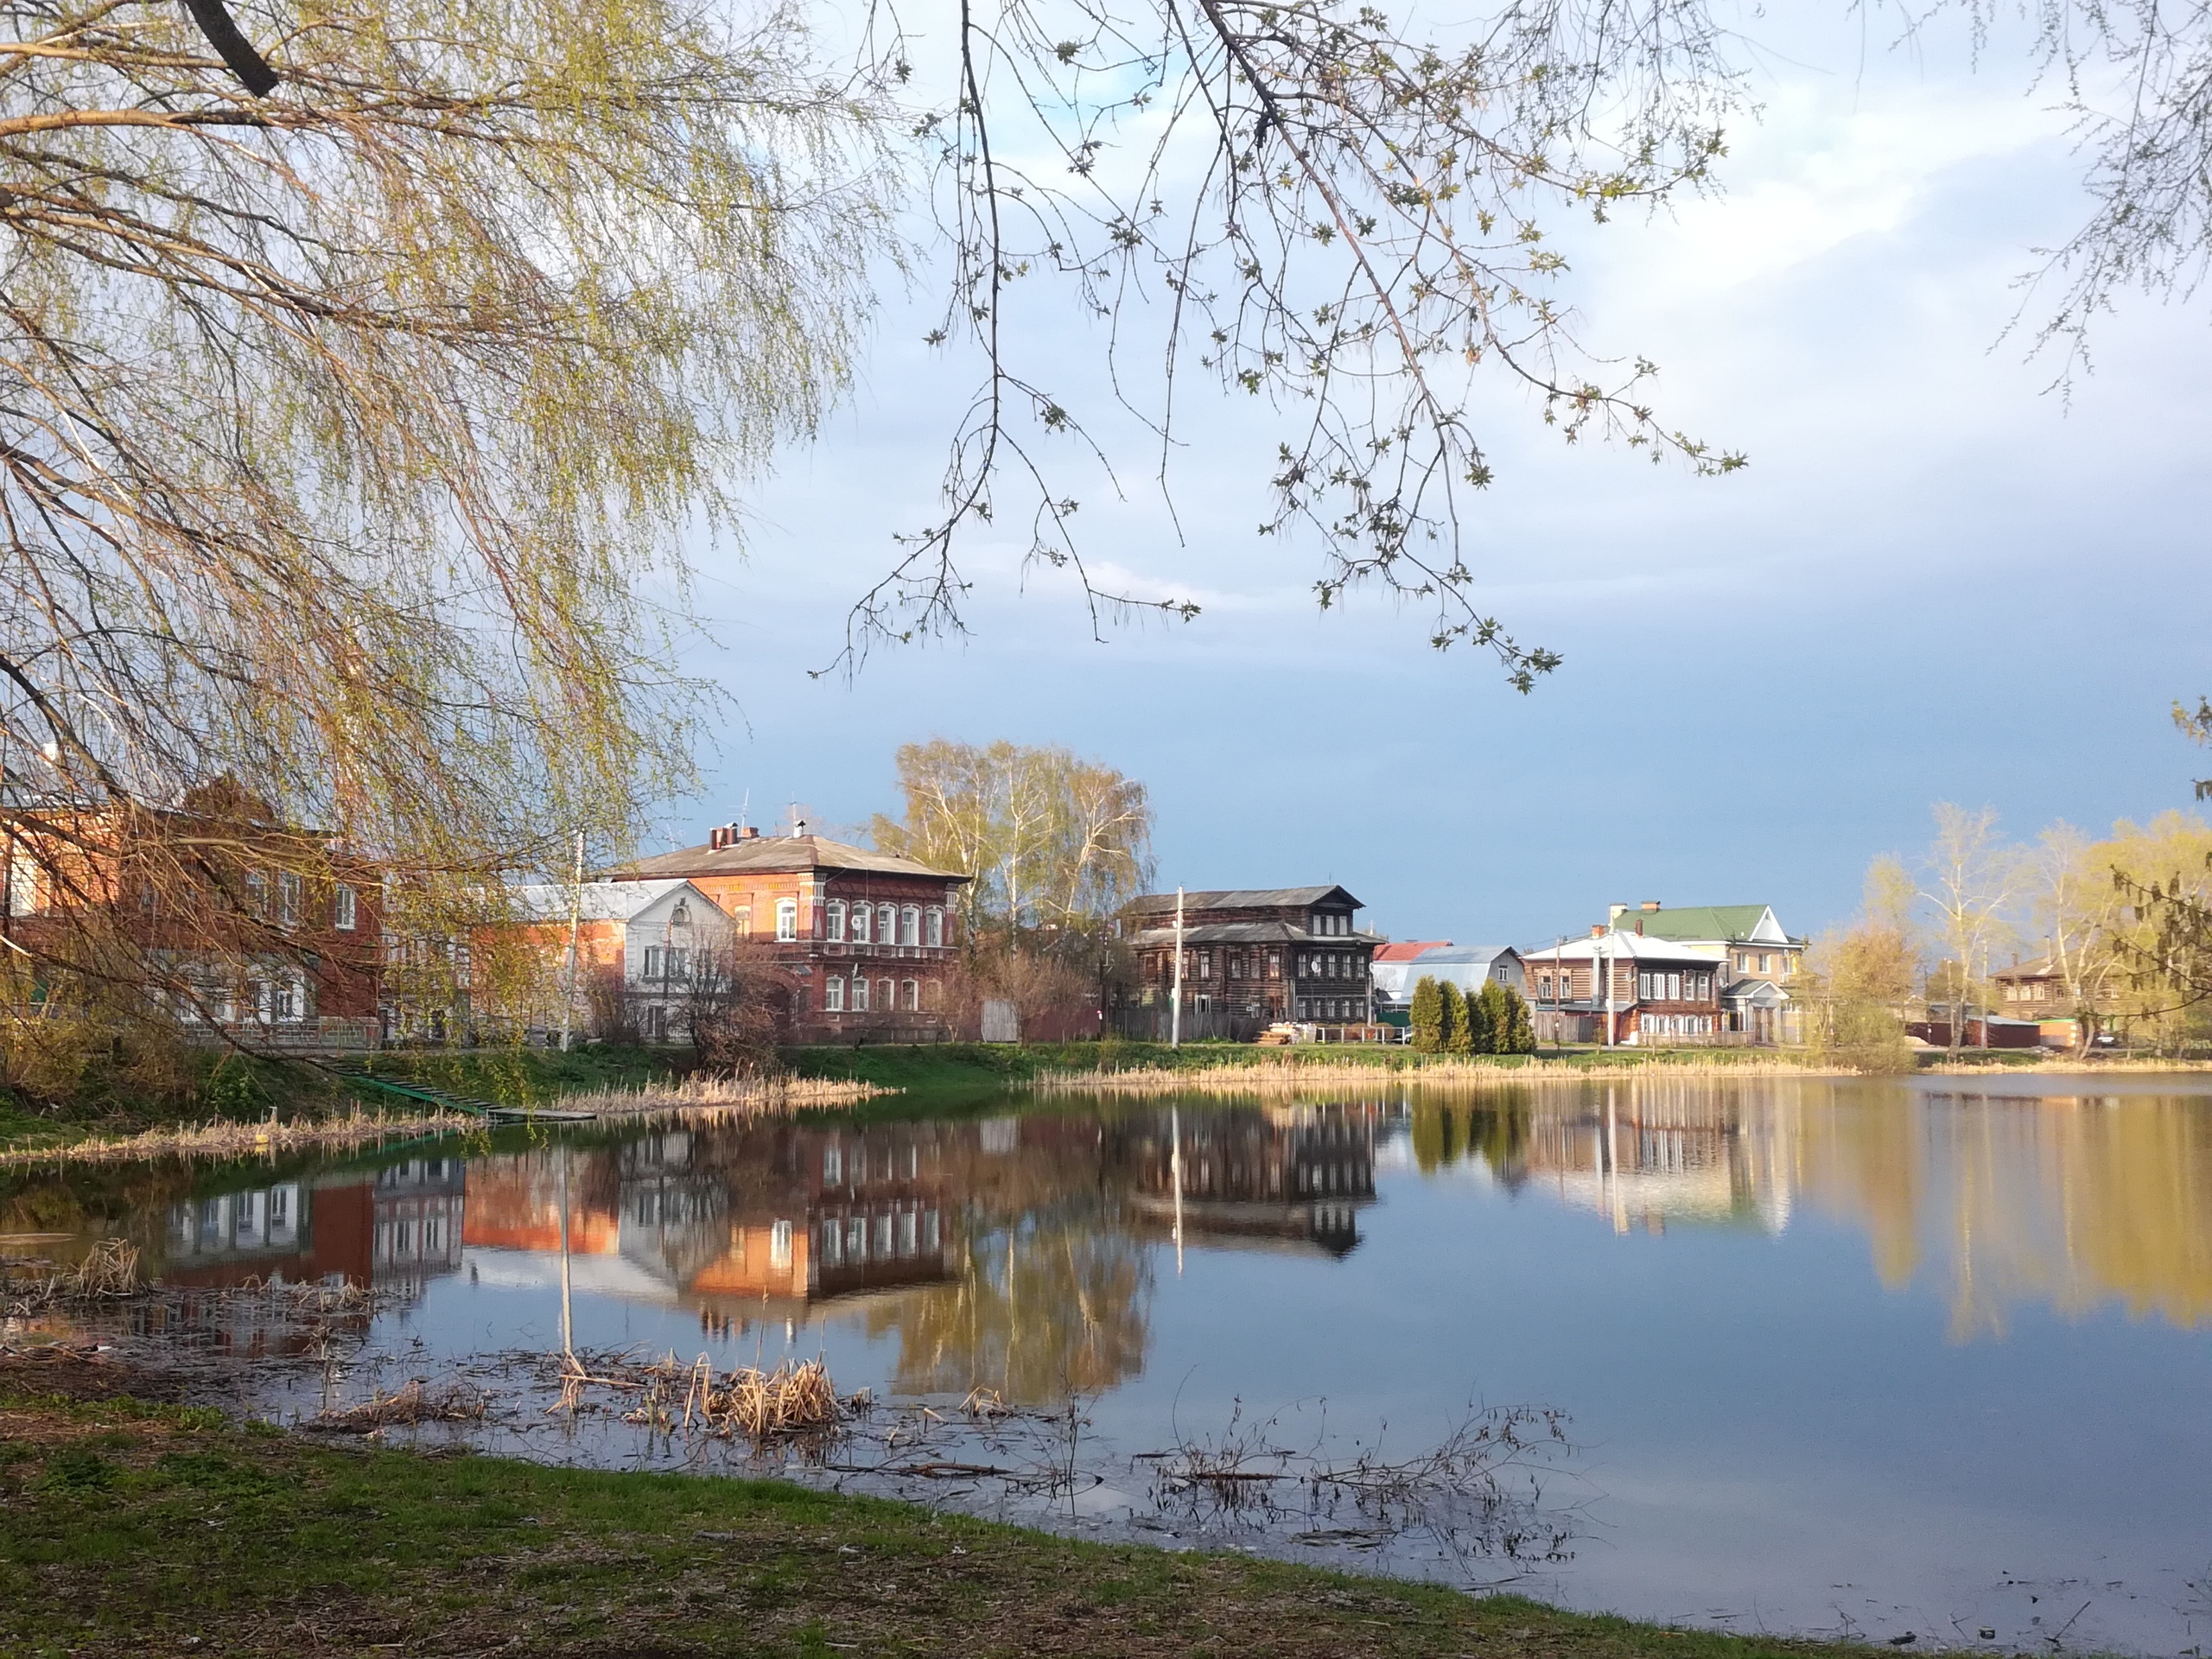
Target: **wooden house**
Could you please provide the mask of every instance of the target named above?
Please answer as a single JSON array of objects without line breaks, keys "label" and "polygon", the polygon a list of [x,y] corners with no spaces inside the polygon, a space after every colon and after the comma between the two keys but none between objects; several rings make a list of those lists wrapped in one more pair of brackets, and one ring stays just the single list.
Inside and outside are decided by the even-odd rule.
[{"label": "wooden house", "polygon": [[[1184,1009],[1199,1032],[1211,1014],[1224,1017],[1220,1034],[1249,1038],[1270,1022],[1368,1025],[1373,1018],[1371,957],[1386,941],[1356,927],[1359,901],[1339,886],[1260,890],[1192,890],[1181,894]],[[1178,894],[1172,893],[1142,895],[1125,912],[1138,965],[1140,1006],[1166,1010],[1175,981]]]},{"label": "wooden house", "polygon": [[1593,925],[1591,938],[1522,954],[1523,970],[1540,1040],[1645,1046],[1713,1040],[1722,1032],[1724,958],[1717,950]]}]

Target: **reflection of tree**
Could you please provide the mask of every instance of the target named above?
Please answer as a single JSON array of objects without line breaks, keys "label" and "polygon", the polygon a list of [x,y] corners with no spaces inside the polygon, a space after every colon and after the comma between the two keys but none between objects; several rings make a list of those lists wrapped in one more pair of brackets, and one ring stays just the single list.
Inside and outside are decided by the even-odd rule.
[{"label": "reflection of tree", "polygon": [[1051,1403],[1071,1392],[1103,1389],[1141,1372],[1148,1343],[1147,1309],[1152,1284],[1147,1249],[1092,1214],[1027,1218],[1007,1228],[974,1233],[952,1251],[953,1282],[923,1289],[869,1315],[870,1335],[898,1332],[901,1350],[892,1387],[901,1393],[963,1393],[976,1387],[996,1389],[1009,1404]]},{"label": "reflection of tree", "polygon": [[1525,1178],[1527,1146],[1533,1105],[1530,1091],[1523,1086],[1484,1090],[1480,1094],[1457,1101],[1442,1099],[1433,1094],[1418,1095],[1410,1107],[1410,1143],[1417,1167],[1425,1174],[1457,1163],[1465,1154],[1478,1154],[1499,1181],[1516,1186]]}]

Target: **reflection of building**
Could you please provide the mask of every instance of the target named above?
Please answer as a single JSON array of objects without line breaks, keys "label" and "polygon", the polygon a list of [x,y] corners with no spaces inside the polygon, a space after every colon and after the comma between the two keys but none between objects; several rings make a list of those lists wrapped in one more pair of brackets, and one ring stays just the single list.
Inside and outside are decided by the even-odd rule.
[{"label": "reflection of building", "polygon": [[479,1161],[470,1171],[472,1249],[550,1253],[561,1249],[562,1160],[570,1159],[568,1241],[572,1260],[599,1261],[581,1282],[597,1292],[694,1304],[710,1314],[795,1318],[816,1303],[929,1282],[946,1274],[941,1132],[935,1125],[818,1129],[781,1123],[651,1133],[615,1150],[550,1151]]},{"label": "reflection of building", "polygon": [[[1794,1122],[1770,1112],[1745,1109],[1745,1090],[1737,1084],[1637,1081],[1525,1095],[1518,1103],[1527,1120],[1508,1137],[1478,1135],[1471,1122],[1467,1140],[1496,1165],[1495,1146],[1510,1146],[1511,1169],[1498,1171],[1514,1185],[1549,1190],[1566,1203],[1605,1215],[1619,1232],[1638,1227],[1658,1233],[1670,1223],[1748,1224],[1778,1232],[1789,1224],[1794,1193]],[[1452,1108],[1426,1101],[1414,1109],[1414,1135],[1420,1142],[1425,1115],[1451,1115]],[[1440,1138],[1446,1147],[1457,1143],[1448,1123]]]},{"label": "reflection of building", "polygon": [[459,1268],[463,1221],[463,1164],[458,1159],[415,1158],[395,1162],[371,1173],[352,1173],[188,1199],[171,1206],[166,1230],[163,1282],[195,1287],[235,1286],[250,1282],[348,1284],[417,1294],[429,1278]]},{"label": "reflection of building", "polygon": [[1285,1249],[1307,1249],[1341,1257],[1357,1244],[1357,1211],[1374,1202],[1374,1119],[1367,1108],[1301,1105],[1269,1111],[1239,1107],[1174,1115],[1156,1110],[1113,1131],[1106,1151],[1109,1170],[1130,1178],[1124,1205],[1149,1234],[1178,1229],[1185,1244]]}]

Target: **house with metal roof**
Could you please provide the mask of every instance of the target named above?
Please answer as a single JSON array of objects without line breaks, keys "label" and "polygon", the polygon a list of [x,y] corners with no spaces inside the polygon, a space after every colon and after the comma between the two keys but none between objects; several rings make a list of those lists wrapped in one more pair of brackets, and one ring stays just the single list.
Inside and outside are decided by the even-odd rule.
[{"label": "house with metal roof", "polygon": [[1183,1010],[1191,1020],[1185,1034],[1234,1036],[1248,1041],[1268,1024],[1287,1020],[1335,1026],[1372,1024],[1371,957],[1387,941],[1357,928],[1354,918],[1362,903],[1338,885],[1270,889],[1191,890],[1141,895],[1124,912],[1140,969],[1139,1008],[1166,1009],[1174,994],[1178,951],[1181,952]]},{"label": "house with metal roof", "polygon": [[715,825],[705,844],[648,857],[603,874],[613,883],[683,878],[708,895],[729,917],[734,937],[791,976],[791,1028],[795,1041],[931,1040],[950,1034],[949,994],[956,964],[958,891],[972,876],[809,833],[800,819],[789,835],[768,835],[741,824]]},{"label": "house with metal roof", "polygon": [[1413,991],[1423,977],[1455,985],[1465,995],[1478,995],[1484,983],[1493,979],[1526,996],[1527,979],[1522,957],[1513,947],[1503,945],[1457,945],[1445,941],[1402,955],[1395,944],[1378,954],[1373,969],[1378,1017],[1395,1022],[1399,1016],[1408,1014]]},{"label": "house with metal roof", "polygon": [[1656,937],[1593,925],[1591,938],[1522,953],[1538,1039],[1643,1046],[1677,1040],[1711,1041],[1723,1030],[1721,994],[1726,967],[1722,950],[1707,944],[1678,943]]},{"label": "house with metal roof", "polygon": [[1633,910],[1618,903],[1611,907],[1611,925],[1616,930],[1723,953],[1723,1030],[1756,1043],[1797,1041],[1798,1011],[1789,996],[1789,984],[1798,971],[1807,941],[1787,934],[1770,906],[1757,904],[1666,907],[1658,901],[1646,901]]}]

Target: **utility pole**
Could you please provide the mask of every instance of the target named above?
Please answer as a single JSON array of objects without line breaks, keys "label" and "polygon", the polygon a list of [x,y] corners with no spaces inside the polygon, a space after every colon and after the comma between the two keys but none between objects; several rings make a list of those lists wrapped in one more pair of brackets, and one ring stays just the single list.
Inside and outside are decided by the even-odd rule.
[{"label": "utility pole", "polygon": [[1185,889],[1178,886],[1174,933],[1174,955],[1171,1004],[1171,1047],[1179,1048],[1182,989],[1184,974]]},{"label": "utility pole", "polygon": [[1615,1045],[1614,979],[1611,941],[1612,934],[1610,926],[1599,954],[1605,977],[1605,1046],[1609,1047]]},{"label": "utility pole", "polygon": [[579,963],[581,911],[584,871],[584,833],[580,829],[575,838],[575,875],[571,898],[570,929],[564,976],[564,993],[560,1047],[564,1052],[571,1049],[573,1035],[573,1018]]}]

